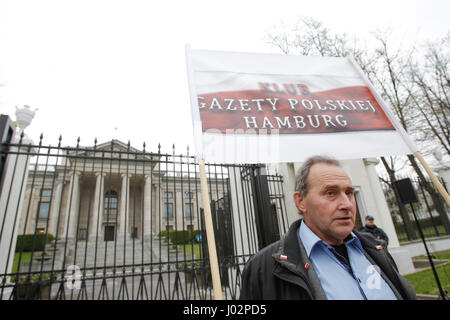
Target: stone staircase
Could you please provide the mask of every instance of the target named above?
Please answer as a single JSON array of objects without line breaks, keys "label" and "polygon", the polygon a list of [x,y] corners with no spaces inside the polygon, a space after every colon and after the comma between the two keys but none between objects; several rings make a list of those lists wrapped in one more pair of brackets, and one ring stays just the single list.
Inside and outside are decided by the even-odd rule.
[{"label": "stone staircase", "polygon": [[177,261],[180,265],[184,260],[184,254],[172,248],[172,244],[166,242],[158,237],[149,237],[143,241],[139,239],[123,241],[98,241],[78,242],[77,246],[75,251],[75,243],[67,247],[71,248],[66,256],[66,266],[71,265],[76,265],[82,268],[109,268],[126,266],[126,269],[134,268],[139,268],[143,265],[147,271],[151,271],[150,266],[152,266],[162,270],[166,269],[169,262],[174,268]]},{"label": "stone staircase", "polygon": [[[143,240],[137,239],[128,239],[125,243],[122,241],[79,241],[76,243],[72,240],[59,240],[46,245],[45,252],[35,252],[32,262],[31,272],[49,272],[52,270],[59,270],[66,269],[73,264],[82,270],[86,269],[87,273],[93,273],[94,269],[96,274],[100,273],[141,272],[141,265],[145,273],[172,270],[185,263],[185,259],[190,260],[190,254],[185,254],[173,248],[172,244],[156,236],[149,237]],[[21,272],[28,272],[29,268],[29,263],[22,263],[21,268]]]}]

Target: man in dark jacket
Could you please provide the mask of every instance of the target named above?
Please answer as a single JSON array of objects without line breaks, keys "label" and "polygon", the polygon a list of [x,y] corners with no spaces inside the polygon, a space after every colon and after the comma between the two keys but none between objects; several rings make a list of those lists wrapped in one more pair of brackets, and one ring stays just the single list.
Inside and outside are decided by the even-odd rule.
[{"label": "man in dark jacket", "polygon": [[354,190],[349,177],[336,160],[325,157],[312,157],[306,161],[297,173],[294,200],[297,207],[303,214],[304,218],[293,223],[288,232],[282,239],[264,248],[248,261],[243,271],[240,299],[293,299],[310,300],[339,299],[415,299],[415,293],[408,281],[399,274],[394,261],[386,249],[373,237],[352,231],[355,223],[356,209]]},{"label": "man in dark jacket", "polygon": [[380,240],[385,241],[385,245],[387,248],[389,241],[389,239],[387,235],[381,228],[377,227],[374,223],[374,217],[369,215],[365,217],[365,226],[360,229],[360,232],[363,232],[372,234],[376,239]]}]

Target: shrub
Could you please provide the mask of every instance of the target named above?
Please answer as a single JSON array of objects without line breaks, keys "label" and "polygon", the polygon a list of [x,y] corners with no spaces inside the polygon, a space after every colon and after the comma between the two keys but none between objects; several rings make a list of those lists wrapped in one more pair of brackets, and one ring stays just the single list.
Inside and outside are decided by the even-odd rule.
[{"label": "shrub", "polygon": [[169,238],[172,244],[177,245],[188,243],[190,242],[190,232],[188,231],[171,231],[169,234]]},{"label": "shrub", "polygon": [[201,234],[201,230],[188,231],[182,230],[178,231],[172,230],[169,233],[169,238],[172,244],[175,245],[189,244],[190,243],[195,242],[195,238],[197,234]]},{"label": "shrub", "polygon": [[[24,234],[26,235],[21,235],[17,236],[17,240],[16,245],[15,252],[19,252],[21,251],[25,252],[30,251],[43,251],[46,243],[51,242],[54,238],[54,236],[50,234],[47,235],[43,234]],[[33,240],[34,242],[34,249],[33,246]],[[22,245],[22,241],[23,243],[23,248]]]},{"label": "shrub", "polygon": [[[44,281],[51,280],[55,278],[55,276],[50,273],[44,273],[40,274],[38,273],[34,273],[36,274],[32,274],[31,277],[28,277],[27,275],[19,277],[19,279],[18,283],[36,283],[40,281]],[[13,282],[15,282],[15,279],[12,279]]]},{"label": "shrub", "polygon": [[49,243],[55,240],[56,240],[56,239],[53,234],[48,233],[47,236],[47,243]]}]

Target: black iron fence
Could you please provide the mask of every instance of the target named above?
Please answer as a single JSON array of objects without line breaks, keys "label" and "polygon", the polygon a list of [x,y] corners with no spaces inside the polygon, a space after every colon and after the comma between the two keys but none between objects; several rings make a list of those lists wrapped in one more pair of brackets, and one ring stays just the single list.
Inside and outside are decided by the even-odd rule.
[{"label": "black iron fence", "polygon": [[[402,204],[396,193],[396,191],[388,177],[381,177],[380,179],[387,202],[391,212],[392,217],[399,241],[402,242],[420,239],[419,231],[417,229],[412,210],[414,209],[421,227],[426,238],[430,238],[450,235],[450,212],[449,208],[441,197],[432,197],[422,181],[416,177],[408,177],[411,181],[419,202],[413,203],[413,208],[409,205]],[[433,183],[429,179],[426,183],[434,189]],[[446,189],[444,181],[441,182]],[[397,179],[400,180],[406,178],[404,177]]]},{"label": "black iron fence", "polygon": [[[171,153],[162,153],[159,145],[157,152],[147,152],[145,143],[140,150],[116,140],[83,148],[78,140],[76,146],[63,147],[61,137],[57,146],[44,145],[41,138],[38,144],[25,143],[22,136],[18,142],[2,142],[5,178],[1,189],[0,224],[0,299],[214,299],[213,295],[201,197],[198,165],[193,155],[177,153],[174,146]],[[239,297],[241,271],[248,258],[265,245],[279,238],[288,229],[283,192],[282,176],[265,175],[260,165],[236,165],[206,164],[207,177],[224,298],[235,299]]]}]

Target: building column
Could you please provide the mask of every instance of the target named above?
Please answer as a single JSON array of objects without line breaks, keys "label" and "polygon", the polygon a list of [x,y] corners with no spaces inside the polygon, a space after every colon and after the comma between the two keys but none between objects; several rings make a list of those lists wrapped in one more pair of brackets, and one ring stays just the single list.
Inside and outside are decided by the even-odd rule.
[{"label": "building column", "polygon": [[30,188],[30,190],[29,199],[26,199],[25,208],[26,214],[28,214],[28,219],[25,219],[23,227],[23,228],[20,229],[23,230],[23,234],[34,234],[36,230],[37,227],[36,222],[36,216],[33,217],[32,213],[35,212],[36,215],[38,215],[39,205],[39,191],[40,191],[38,187],[32,187],[34,188]]},{"label": "building column", "polygon": [[[379,162],[379,160],[375,158],[368,158],[364,159],[364,163],[368,176],[373,198],[377,209],[376,213],[372,214],[375,218],[375,223],[379,226],[385,231],[389,238],[389,247],[398,247],[399,243],[396,231],[393,223],[391,214],[384,195],[383,191],[381,187],[378,175],[376,171],[375,167]],[[363,216],[362,220],[365,218]],[[361,222],[364,224],[364,221]]]},{"label": "building column", "polygon": [[92,213],[89,219],[91,219],[90,224],[90,228],[88,236],[90,240],[95,240],[98,232],[99,240],[103,232],[102,227],[103,213],[104,185],[104,181],[105,173],[95,172],[96,178],[94,201]]},{"label": "building column", "polygon": [[279,173],[283,176],[283,189],[285,193],[284,195],[285,199],[285,205],[287,216],[287,226],[289,227],[292,223],[300,218],[304,218],[302,214],[296,206],[293,197],[294,191],[295,193],[296,173],[299,166],[294,163],[286,163],[278,165],[280,170]]},{"label": "building column", "polygon": [[130,197],[129,190],[130,180],[131,174],[122,174],[121,176],[122,180],[121,184],[120,205],[120,223],[118,227],[120,231],[119,232],[119,240],[124,238],[124,234],[128,234],[129,227],[128,223],[129,221],[128,217],[129,209],[129,201]]},{"label": "building column", "polygon": [[151,197],[152,202],[151,204],[152,224],[152,231],[154,235],[158,236],[160,231],[159,228],[159,210],[160,200],[158,197],[158,188],[156,185],[152,185],[151,188],[152,192],[151,193],[152,199]]},{"label": "building column", "polygon": [[67,238],[72,239],[77,239],[77,227],[79,208],[79,201],[80,191],[79,180],[80,172],[75,171],[72,175],[71,180],[69,187],[69,201],[67,209],[67,217],[69,217],[68,226],[66,223],[66,231],[63,235],[67,235]]},{"label": "building column", "polygon": [[144,187],[144,194],[143,192],[144,202],[143,215],[142,219],[143,223],[144,237],[151,236],[152,236],[153,232],[151,224],[152,206],[151,192],[152,188],[152,178],[151,174],[143,176],[145,180]]},{"label": "building column", "polygon": [[[35,153],[36,149],[28,149],[27,144],[33,145],[32,141],[25,136],[26,144],[18,147],[12,146],[6,156],[3,169],[3,179],[0,185],[0,226],[2,230],[0,242],[0,273],[10,273],[12,270],[15,252],[16,243],[18,234],[27,233],[22,229],[22,225],[24,220],[22,215],[26,215],[27,202],[26,201],[27,179],[29,171],[29,162],[31,157],[27,155],[30,151]],[[6,288],[2,298],[9,297],[12,289]],[[19,142],[18,134],[10,141],[14,144]],[[5,280],[9,282],[9,275],[6,279],[0,278],[0,281]],[[19,154],[26,151],[27,154]]]},{"label": "building column", "polygon": [[59,223],[61,223],[60,210],[61,201],[63,184],[63,180],[58,177],[56,180],[56,188],[55,186],[54,191],[52,194],[52,205],[50,210],[49,233],[50,233],[54,236],[56,236],[58,229],[58,218],[60,219]]}]

